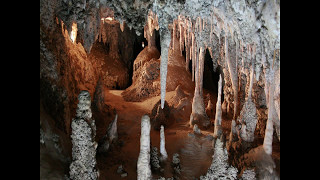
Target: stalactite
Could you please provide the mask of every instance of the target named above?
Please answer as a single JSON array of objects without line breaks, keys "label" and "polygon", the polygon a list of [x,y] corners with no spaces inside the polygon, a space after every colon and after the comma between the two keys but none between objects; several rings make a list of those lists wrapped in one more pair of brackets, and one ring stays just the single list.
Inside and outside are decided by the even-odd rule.
[{"label": "stalactite", "polygon": [[176,22],[174,19],[173,23],[173,27],[172,40],[172,49],[175,50],[175,44],[174,44],[176,37]]},{"label": "stalactite", "polygon": [[124,30],[124,21],[122,21],[121,23],[120,21],[120,27],[122,33]]},{"label": "stalactite", "polygon": [[219,137],[221,133],[222,129],[221,128],[222,115],[221,102],[222,83],[222,81],[221,74],[219,75],[218,90],[218,97],[216,105],[216,113],[215,118],[214,135],[212,136],[216,137]]},{"label": "stalactite", "polygon": [[[254,58],[251,57],[253,56],[250,56],[252,65],[251,66],[250,82],[249,88],[248,99],[250,97],[251,99],[252,94],[252,90],[254,78],[253,79],[254,75]],[[251,55],[253,54],[251,53],[250,53]]]},{"label": "stalactite", "polygon": [[165,138],[164,131],[164,127],[165,126],[161,125],[160,130],[160,148],[161,160],[164,161],[166,160],[168,156],[165,148]]},{"label": "stalactite", "polygon": [[234,93],[234,110],[233,119],[236,119],[238,111],[238,90],[237,86],[238,86],[237,72],[234,72],[234,70],[235,70],[231,61],[230,60],[228,53],[228,44],[227,35],[225,38],[225,58],[228,65],[228,69],[230,73],[231,80]]},{"label": "stalactite", "polygon": [[203,79],[204,67],[204,63],[205,49],[202,47],[200,47],[199,58],[199,90],[201,97],[203,93]]},{"label": "stalactite", "polygon": [[263,145],[263,147],[266,153],[270,155],[272,154],[272,150],[273,132],[273,119],[274,109],[274,69],[272,68],[270,68],[270,81],[269,79],[270,84],[268,93],[269,93],[268,113],[268,117],[266,127],[264,140]]},{"label": "stalactite", "polygon": [[192,81],[195,81],[195,70],[196,66],[195,68],[196,64],[196,46],[194,34],[193,32],[192,37]]},{"label": "stalactite", "polygon": [[160,32],[160,38],[161,52],[160,71],[160,86],[161,98],[161,107],[163,110],[164,106],[166,90],[166,83],[167,73],[168,55],[168,51],[171,39],[171,34],[167,26],[163,26],[165,27],[161,27]]}]

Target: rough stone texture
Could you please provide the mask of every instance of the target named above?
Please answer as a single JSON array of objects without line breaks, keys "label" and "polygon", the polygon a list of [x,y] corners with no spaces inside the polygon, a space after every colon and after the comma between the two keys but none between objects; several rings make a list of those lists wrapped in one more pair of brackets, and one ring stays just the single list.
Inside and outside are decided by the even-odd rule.
[{"label": "rough stone texture", "polygon": [[152,110],[150,116],[152,128],[156,130],[160,130],[161,125],[165,126],[163,127],[167,127],[169,126],[173,123],[173,119],[170,117],[171,111],[171,107],[167,104],[169,103],[165,102],[165,105],[163,109],[161,107],[160,101],[158,101],[154,106]]},{"label": "rough stone texture", "polygon": [[117,126],[117,121],[118,115],[116,114],[115,118],[109,125],[107,131],[105,135],[101,140],[99,143],[98,151],[101,152],[107,152],[110,146],[113,142],[115,142],[118,137]]},{"label": "rough stone texture", "polygon": [[194,94],[196,95],[193,97],[192,106],[192,112],[190,116],[190,125],[193,126],[194,124],[198,124],[200,128],[201,128],[205,129],[209,127],[210,123],[210,120],[208,116],[206,115],[204,105],[203,98],[199,95]]},{"label": "rough stone texture", "polygon": [[95,124],[92,118],[91,107],[90,109],[91,103],[91,99],[90,95],[88,91],[81,91],[78,98],[79,101],[77,111],[76,117],[72,121],[71,128],[72,126],[72,133],[71,137],[72,141],[72,162],[70,165],[70,178],[75,180],[86,179],[98,179],[99,174],[96,168],[96,153],[97,143],[94,141],[95,137]]},{"label": "rough stone texture", "polygon": [[150,156],[151,162],[151,167],[154,172],[159,172],[161,167],[160,168],[160,163],[158,150],[157,147],[152,147],[151,150],[151,158]]},{"label": "rough stone texture", "polygon": [[174,153],[172,159],[172,163],[171,165],[173,169],[173,178],[175,179],[179,179],[179,177],[181,173],[181,169],[179,155],[178,153]]},{"label": "rough stone texture", "polygon": [[[257,80],[264,76],[259,76],[265,71],[262,69],[269,69],[272,59],[274,49],[280,49],[280,5],[279,1],[246,1],[242,0],[224,1],[211,1],[197,0],[175,1],[171,0],[163,1],[145,1],[141,0],[133,1],[102,1],[90,1],[90,3],[77,2],[69,3],[69,1],[52,3],[58,10],[58,17],[64,21],[70,33],[72,21],[76,21],[78,24],[79,39],[83,41],[85,49],[89,51],[99,31],[100,14],[97,9],[101,8],[110,7],[114,12],[114,17],[121,22],[125,21],[129,28],[133,28],[139,36],[140,35],[146,21],[149,10],[151,8],[158,17],[160,33],[164,42],[171,38],[164,38],[165,32],[172,28],[171,23],[181,14],[189,19],[193,21],[193,26],[196,19],[201,18],[196,22],[197,30],[193,32],[198,47],[208,47],[213,52],[220,52],[214,50],[223,48],[225,35],[228,39],[229,44],[228,52],[229,58],[233,66],[231,69],[226,67],[222,53],[222,60],[213,59],[220,64],[233,77],[238,76],[242,73],[247,74],[244,69],[248,69],[250,60],[248,60],[251,55],[248,50],[254,46],[256,50],[252,57],[256,59],[255,64],[255,71]],[[230,112],[236,107],[235,113],[240,111],[241,107],[233,105],[233,99],[238,92],[233,92],[228,105]],[[165,82],[166,76],[167,61],[165,57],[162,62],[162,84]],[[280,58],[277,56],[275,65],[279,67]],[[165,53],[167,48],[164,47],[162,55],[166,57]],[[53,18],[48,22],[54,22]],[[223,43],[221,47],[217,44]],[[164,84],[161,88],[165,89]],[[47,18],[51,16],[42,16]],[[263,61],[264,57],[267,60]]]},{"label": "rough stone texture", "polygon": [[232,166],[229,166],[228,161],[228,153],[225,147],[223,147],[223,145],[222,138],[215,139],[214,152],[212,163],[206,175],[204,176],[200,176],[200,180],[204,180],[221,179],[237,179],[237,174],[238,170]]},{"label": "rough stone texture", "polygon": [[222,79],[220,74],[219,78],[218,87],[218,97],[216,105],[216,111],[215,120],[214,135],[212,136],[217,137],[219,137],[222,133],[222,127],[221,129],[222,121],[222,115],[221,100],[222,84]]},{"label": "rough stone texture", "polygon": [[150,119],[148,115],[144,115],[141,120],[141,126],[140,145],[140,151],[137,163],[137,179],[140,180],[151,180],[152,176],[151,172],[150,157],[150,132],[151,128]]},{"label": "rough stone texture", "polygon": [[241,179],[244,180],[256,180],[256,176],[255,178],[256,175],[254,170],[252,169],[246,169],[242,174]]},{"label": "rough stone texture", "polygon": [[257,122],[257,116],[256,109],[255,105],[252,100],[251,98],[252,97],[248,98],[242,109],[239,117],[238,120],[241,124],[240,136],[241,138],[242,139],[247,142],[253,142],[254,140],[255,131]]},{"label": "rough stone texture", "polygon": [[208,102],[205,110],[207,115],[209,118],[209,119],[213,119],[214,117],[214,107],[210,99],[209,100]]},{"label": "rough stone texture", "polygon": [[255,167],[255,172],[257,180],[258,179],[276,179],[274,180],[280,179],[277,174],[275,168],[276,167],[275,163],[270,155],[266,154],[263,148],[263,146],[260,146],[251,150],[246,154],[244,156],[244,160],[242,168],[244,165],[248,167]]},{"label": "rough stone texture", "polygon": [[165,148],[165,140],[164,127],[165,126],[161,125],[160,130],[160,149],[161,161],[165,161],[167,159],[168,155]]},{"label": "rough stone texture", "polygon": [[160,89],[159,82],[160,74],[159,69],[160,63],[158,59],[160,55],[159,51],[154,47],[152,48],[144,48],[139,54],[135,60],[133,66],[133,70],[132,85],[128,88],[122,93],[123,98],[127,101],[142,101],[149,97],[155,96],[160,94]]},{"label": "rough stone texture", "polygon": [[200,135],[201,133],[201,131],[198,127],[196,123],[193,128],[193,132],[196,134]]}]

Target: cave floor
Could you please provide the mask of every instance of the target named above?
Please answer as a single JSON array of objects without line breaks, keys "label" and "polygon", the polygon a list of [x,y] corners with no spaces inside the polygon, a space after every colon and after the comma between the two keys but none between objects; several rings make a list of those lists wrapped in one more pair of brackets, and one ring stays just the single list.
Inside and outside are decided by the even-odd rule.
[{"label": "cave floor", "polygon": [[[97,157],[98,167],[100,171],[100,179],[122,179],[120,175],[116,173],[118,167],[122,164],[128,175],[125,179],[136,179],[137,176],[136,169],[140,148],[140,125],[141,117],[145,114],[150,113],[155,104],[160,100],[160,96],[153,97],[141,102],[128,102],[124,101],[121,94],[124,90],[108,90],[105,95],[105,103],[111,105],[117,110],[118,118],[118,134],[119,138],[116,144],[110,148],[109,152],[104,155],[98,154]],[[163,176],[167,178],[172,176],[172,169],[170,165],[174,153],[180,153],[181,169],[181,179],[192,179],[194,176],[198,178],[201,174],[205,174],[210,166],[213,153],[211,143],[205,136],[213,132],[206,131],[202,131],[202,133],[204,135],[193,137],[187,135],[192,132],[192,128],[188,127],[189,119],[182,119],[184,120],[177,121],[167,129],[165,129],[166,150],[168,154],[168,159],[164,166],[164,172]],[[160,132],[151,128],[151,140],[152,146],[156,146],[159,151],[160,139]],[[167,102],[174,94],[174,91],[165,93]],[[154,179],[158,174],[153,174]]]},{"label": "cave floor", "polygon": [[[105,90],[105,103],[111,106],[117,110],[118,118],[118,140],[112,145],[107,153],[103,154],[97,153],[97,166],[99,170],[101,180],[110,179],[136,179],[137,175],[136,170],[140,147],[140,127],[141,117],[145,114],[150,113],[155,104],[160,100],[160,96],[153,97],[149,98],[142,102],[125,102],[121,95],[124,90]],[[172,176],[172,169],[170,164],[174,153],[179,153],[181,165],[181,174],[180,179],[194,179],[206,173],[211,164],[213,152],[212,147],[212,141],[208,140],[207,135],[213,135],[213,127],[206,130],[201,131],[203,135],[194,137],[187,135],[193,131],[189,124],[189,119],[180,119],[166,129],[165,128],[166,150],[168,154],[168,159],[164,166],[164,174],[157,174],[153,173],[153,178],[157,178],[163,176],[167,178]],[[68,171],[68,164],[62,160],[60,156],[48,151],[54,147],[40,147],[40,173],[41,179],[61,179]],[[274,138],[273,147],[273,152],[272,157],[276,164],[276,170],[280,176],[280,142]],[[156,146],[159,151],[160,139],[160,132],[151,128],[151,140],[152,146]],[[223,116],[222,125],[223,131],[226,136],[230,131],[231,119]],[[128,175],[123,178],[117,172],[117,168],[122,164]],[[166,93],[166,99],[167,101],[173,97],[175,92],[171,91]],[[257,137],[257,142],[259,146],[263,143],[263,137]]]}]

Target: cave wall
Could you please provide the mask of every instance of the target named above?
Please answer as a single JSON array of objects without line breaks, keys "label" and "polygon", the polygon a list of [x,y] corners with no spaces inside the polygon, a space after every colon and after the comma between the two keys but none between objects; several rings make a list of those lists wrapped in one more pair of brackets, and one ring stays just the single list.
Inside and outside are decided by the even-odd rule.
[{"label": "cave wall", "polygon": [[[280,6],[280,0],[262,1],[229,0],[225,1],[187,0],[183,1],[169,0],[137,0],[133,1],[103,0],[92,0],[88,1],[74,0],[40,0],[40,95],[45,109],[49,110],[51,115],[57,119],[57,127],[63,129],[66,133],[70,133],[70,121],[75,109],[77,95],[81,89],[87,89],[92,96],[99,76],[98,67],[86,59],[101,32],[101,24],[102,10],[107,7],[113,10],[115,19],[121,23],[125,22],[129,29],[133,31],[138,35],[142,35],[148,12],[150,8],[158,16],[161,47],[161,55],[167,52],[171,41],[170,32],[174,31],[173,21],[183,16],[191,23],[197,51],[200,47],[211,49],[214,66],[218,64],[222,67],[224,75],[224,92],[226,104],[229,113],[234,112],[235,102],[239,102],[236,111],[236,115],[240,112],[248,92],[249,77],[251,64],[254,63],[255,79],[252,96],[257,108],[258,118],[258,130],[260,134],[264,135],[265,123],[267,118],[269,73],[271,68],[276,69],[275,88],[275,105],[277,118],[280,122]],[[160,63],[161,100],[164,104],[168,63],[168,57],[162,56]],[[78,33],[76,42],[80,44],[73,44],[66,40],[71,31],[72,23],[77,23]],[[229,58],[230,62],[226,62],[226,53]],[[238,96],[235,100],[235,92]],[[177,35],[180,30],[176,29]]]}]

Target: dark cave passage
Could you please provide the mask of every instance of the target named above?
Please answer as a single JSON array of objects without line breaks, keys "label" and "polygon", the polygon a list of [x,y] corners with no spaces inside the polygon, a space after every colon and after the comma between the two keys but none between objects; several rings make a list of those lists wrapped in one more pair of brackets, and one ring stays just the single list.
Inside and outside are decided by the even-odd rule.
[{"label": "dark cave passage", "polygon": [[[222,68],[219,64],[214,70],[213,62],[208,49],[207,49],[205,53],[204,67],[203,80],[203,89],[204,89],[212,93],[216,96],[218,95],[218,87],[219,75],[221,74],[222,81],[223,81],[224,77],[222,69]],[[221,99],[223,103],[224,98],[223,91],[222,90],[222,95]],[[222,82],[222,86],[223,86],[224,82]],[[222,88],[223,90],[223,87]]]}]

